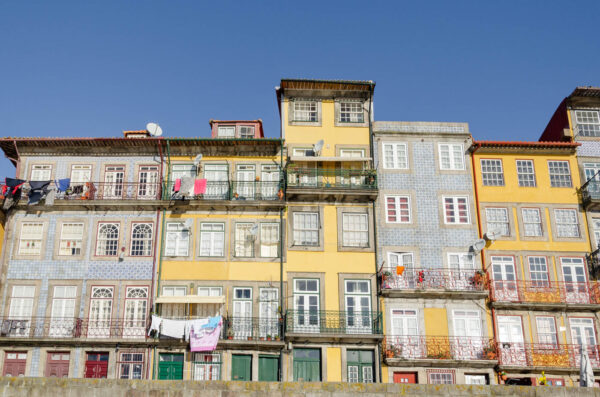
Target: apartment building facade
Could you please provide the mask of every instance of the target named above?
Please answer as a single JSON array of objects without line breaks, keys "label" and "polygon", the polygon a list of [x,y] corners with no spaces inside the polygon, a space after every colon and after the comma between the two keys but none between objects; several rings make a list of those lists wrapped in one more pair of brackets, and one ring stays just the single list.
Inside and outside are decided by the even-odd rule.
[{"label": "apartment building facade", "polygon": [[490,302],[498,352],[498,370],[508,384],[536,385],[544,370],[549,385],[573,386],[578,384],[580,358],[582,346],[588,351],[594,370],[600,370],[596,337],[598,329],[597,314],[599,307],[597,284],[590,279],[586,257],[590,249],[587,230],[587,220],[578,200],[579,176],[576,157],[577,143],[565,142],[491,142],[481,141],[473,143],[470,149],[474,165],[474,179],[478,200],[478,211],[482,232],[488,240],[482,255],[489,278]]}]

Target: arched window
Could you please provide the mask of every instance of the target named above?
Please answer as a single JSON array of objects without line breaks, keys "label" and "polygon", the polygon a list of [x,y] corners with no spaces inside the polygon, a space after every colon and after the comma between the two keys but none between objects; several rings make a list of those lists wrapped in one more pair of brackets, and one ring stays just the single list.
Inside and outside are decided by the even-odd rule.
[{"label": "arched window", "polygon": [[119,234],[119,224],[113,223],[103,223],[99,225],[98,232],[96,252],[96,256],[116,256],[118,252]]},{"label": "arched window", "polygon": [[151,256],[152,252],[152,224],[144,223],[134,223],[132,229],[131,241],[130,256]]}]

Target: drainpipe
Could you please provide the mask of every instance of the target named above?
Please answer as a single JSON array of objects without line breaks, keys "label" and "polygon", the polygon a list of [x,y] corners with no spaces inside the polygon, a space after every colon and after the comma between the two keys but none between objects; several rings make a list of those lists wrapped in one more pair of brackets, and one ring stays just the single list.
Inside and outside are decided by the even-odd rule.
[{"label": "drainpipe", "polygon": [[[279,370],[279,381],[283,382],[284,373],[283,372],[283,360],[284,356],[283,351],[285,348],[285,342],[284,331],[285,327],[284,310],[284,302],[283,275],[283,263],[284,247],[283,243],[284,239],[284,229],[283,216],[284,208],[280,208],[280,234],[279,238],[280,252],[279,254],[280,258],[280,291],[279,295],[280,299],[280,318],[281,322],[280,326],[281,340],[284,341],[284,347],[280,349]],[[285,187],[284,189],[287,179],[287,175],[285,175],[283,167],[283,152],[284,148],[282,134],[283,119],[280,125],[280,178],[282,178],[280,189],[283,189],[284,197],[283,195],[284,206],[286,202]],[[281,117],[283,118],[283,113]]]}]

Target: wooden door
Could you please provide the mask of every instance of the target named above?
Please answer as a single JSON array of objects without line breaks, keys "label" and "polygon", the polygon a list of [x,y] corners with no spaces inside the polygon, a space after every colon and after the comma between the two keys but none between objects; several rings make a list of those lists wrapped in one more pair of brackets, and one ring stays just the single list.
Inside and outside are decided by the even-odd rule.
[{"label": "wooden door", "polygon": [[85,371],[84,378],[107,378],[108,367],[108,363],[109,353],[93,353],[87,353],[87,356],[85,366]]},{"label": "wooden door", "polygon": [[164,353],[159,355],[159,380],[179,380],[183,379],[183,368],[184,358],[183,354],[172,354]]},{"label": "wooden door", "polygon": [[248,355],[237,355],[233,354],[232,357],[232,374],[231,379],[237,381],[251,381],[251,364],[252,356]]},{"label": "wooden door", "polygon": [[69,373],[69,368],[70,354],[67,352],[48,352],[47,357],[46,371],[45,376],[50,377],[67,378]]},{"label": "wooden door", "polygon": [[6,352],[5,357],[4,365],[3,376],[14,376],[12,377],[21,376],[25,376],[27,356],[27,352]]},{"label": "wooden door", "polygon": [[279,380],[279,357],[275,356],[259,356],[259,381],[270,381],[275,382]]}]

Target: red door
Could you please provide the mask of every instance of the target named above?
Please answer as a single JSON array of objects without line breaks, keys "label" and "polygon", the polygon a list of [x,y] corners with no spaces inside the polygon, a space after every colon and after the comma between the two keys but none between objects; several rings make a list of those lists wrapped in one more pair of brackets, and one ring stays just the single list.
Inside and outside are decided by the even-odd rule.
[{"label": "red door", "polygon": [[3,376],[25,376],[27,356],[27,352],[6,352],[4,364]]},{"label": "red door", "polygon": [[108,361],[109,353],[87,353],[87,356],[85,366],[85,378],[107,378],[108,366]]},{"label": "red door", "polygon": [[68,352],[48,352],[47,358],[46,373],[45,377],[52,377],[67,378],[69,373],[69,362],[70,356]]},{"label": "red door", "polygon": [[409,372],[410,373],[400,372],[394,372],[393,377],[394,384],[395,383],[401,383],[416,384],[417,382],[417,373]]}]

